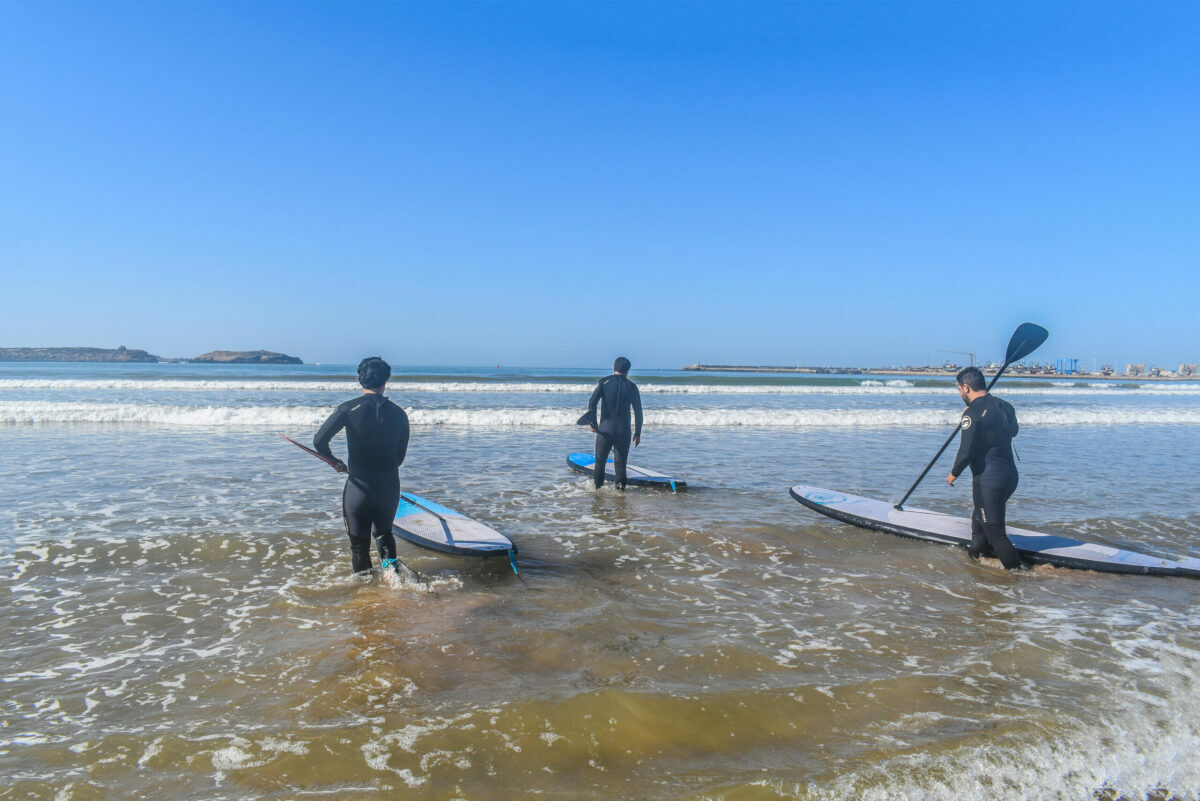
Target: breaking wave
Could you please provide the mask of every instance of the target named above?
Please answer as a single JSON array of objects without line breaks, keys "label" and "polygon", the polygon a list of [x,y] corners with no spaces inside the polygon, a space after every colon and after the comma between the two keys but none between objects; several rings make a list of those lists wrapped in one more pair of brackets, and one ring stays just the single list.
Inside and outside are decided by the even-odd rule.
[{"label": "breaking wave", "polygon": [[[61,403],[0,401],[0,424],[101,423],[165,426],[286,427],[318,427],[330,412],[329,406],[204,406],[104,403]],[[942,427],[955,425],[959,418],[958,412],[912,409],[785,409],[745,408],[741,409],[674,409],[650,411],[645,415],[646,425],[687,427],[832,428]],[[573,427],[578,416],[578,408],[493,408],[471,409],[409,409],[410,420],[414,426],[519,427],[544,428]],[[1158,409],[1096,408],[1078,409],[1023,410],[1020,418],[1023,426],[1200,425],[1200,409]]]},{"label": "breaking wave", "polygon": [[[110,379],[0,379],[0,390],[167,392],[229,392],[248,393],[296,392],[357,393],[361,387],[354,381],[162,380]],[[691,383],[665,384],[639,383],[641,394],[739,395],[867,395],[945,395],[950,385],[920,387],[907,380],[881,380],[867,379],[851,385],[799,384],[744,384],[730,385]],[[392,394],[398,396],[421,393],[470,393],[589,394],[595,384],[572,382],[408,381],[398,379],[388,386]],[[1200,383],[1155,385],[1102,383],[1096,384],[1054,382],[1043,387],[1006,387],[996,391],[1001,395],[1098,396],[1135,395],[1200,396]]]}]

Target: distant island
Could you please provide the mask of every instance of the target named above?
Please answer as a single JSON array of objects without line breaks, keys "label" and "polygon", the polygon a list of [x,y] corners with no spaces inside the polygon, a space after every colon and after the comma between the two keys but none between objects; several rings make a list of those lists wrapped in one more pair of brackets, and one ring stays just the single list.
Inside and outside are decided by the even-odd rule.
[{"label": "distant island", "polygon": [[280,353],[263,350],[255,351],[212,351],[187,360],[192,363],[225,363],[248,364],[303,364],[301,359]]},{"label": "distant island", "polygon": [[145,363],[180,362],[187,363],[254,364],[304,364],[301,359],[281,353],[263,350],[251,351],[213,351],[191,358],[163,358],[139,349],[129,349],[122,345],[115,349],[87,347],[60,347],[38,348],[31,347],[9,348],[0,348],[0,362],[100,362]]}]

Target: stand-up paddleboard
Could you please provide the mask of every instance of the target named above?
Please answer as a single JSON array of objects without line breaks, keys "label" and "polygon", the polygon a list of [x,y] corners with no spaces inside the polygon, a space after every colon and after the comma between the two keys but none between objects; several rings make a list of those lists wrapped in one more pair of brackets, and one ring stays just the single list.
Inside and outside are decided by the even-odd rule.
[{"label": "stand-up paddleboard", "polygon": [[[931,542],[966,547],[971,541],[970,520],[930,511],[910,508],[899,510],[890,502],[804,485],[795,485],[789,493],[804,506],[839,521],[860,527]],[[1105,572],[1185,576],[1200,578],[1200,559],[1187,557],[1177,560],[1164,559],[1136,552],[1008,526],[1007,534],[1020,555],[1030,562]]]},{"label": "stand-up paddleboard", "polygon": [[505,535],[469,517],[410,492],[402,492],[393,528],[396,535],[417,545],[445,553],[468,556],[487,557],[507,554],[515,574],[517,570],[515,558],[517,548]]},{"label": "stand-up paddleboard", "polygon": [[[687,484],[683,481],[661,473],[627,464],[627,485],[668,489],[675,493],[687,490]],[[594,477],[595,457],[593,453],[571,453],[567,459],[568,465],[576,471]],[[610,458],[605,466],[605,476],[607,481],[616,482],[614,461]]]}]

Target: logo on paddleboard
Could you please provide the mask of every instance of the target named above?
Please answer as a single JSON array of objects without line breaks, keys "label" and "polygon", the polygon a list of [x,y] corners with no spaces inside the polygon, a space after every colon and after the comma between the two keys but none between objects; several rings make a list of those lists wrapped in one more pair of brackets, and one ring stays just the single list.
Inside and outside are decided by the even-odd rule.
[{"label": "logo on paddleboard", "polygon": [[971,428],[972,421],[969,416],[963,416],[961,423],[961,428],[964,430]]},{"label": "logo on paddleboard", "polygon": [[821,491],[816,491],[805,494],[805,498],[818,504],[825,505],[839,503],[846,501],[847,496],[837,493]]}]

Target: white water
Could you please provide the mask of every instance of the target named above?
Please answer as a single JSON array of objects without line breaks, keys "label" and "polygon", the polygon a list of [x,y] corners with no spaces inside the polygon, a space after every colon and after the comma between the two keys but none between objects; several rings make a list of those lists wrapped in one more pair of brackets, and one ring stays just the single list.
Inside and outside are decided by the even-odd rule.
[{"label": "white water", "polygon": [[[183,406],[152,404],[32,402],[0,401],[0,424],[93,423],[142,424],[160,426],[290,428],[318,427],[332,410],[330,406]],[[652,410],[645,413],[645,426],[713,428],[760,427],[764,428],[941,427],[954,425],[960,417],[955,410],[879,408],[853,409],[717,408]],[[413,426],[573,428],[580,411],[574,408],[536,408],[432,409],[421,408],[407,410]],[[1055,426],[1200,425],[1200,409],[1093,407],[1081,409],[1033,409],[1020,412],[1022,427]]]},{"label": "white water", "polygon": [[[159,393],[167,392],[298,393],[355,393],[361,390],[357,382],[299,381],[140,379],[31,379],[0,379],[0,391],[27,390],[74,392],[92,390]],[[945,396],[952,387],[948,378],[945,386],[918,387],[906,380],[881,381],[868,379],[857,385],[733,384],[678,384],[642,383],[639,388],[643,395],[667,394],[714,395],[849,395],[878,396],[901,395]],[[595,385],[573,382],[427,381],[397,380],[389,386],[391,394],[401,396],[412,393],[477,393],[574,394],[587,396]],[[1050,383],[1043,387],[1005,387],[1000,391],[1005,395],[1075,397],[1123,395],[1200,397],[1200,382],[1185,384],[1096,384]]]},{"label": "white water", "polygon": [[[216,369],[197,382],[161,365],[162,382],[100,366],[22,376],[9,367],[0,386],[0,590],[10,602],[0,624],[8,664],[0,682],[0,799],[159,797],[209,801],[302,797],[519,798],[531,786],[562,799],[893,801],[1089,799],[1106,787],[1143,801],[1160,786],[1188,801],[1200,795],[1199,581],[1038,569],[1014,576],[944,548],[838,525],[795,504],[785,490],[799,481],[880,497],[899,497],[956,420],[961,404],[951,387],[688,384],[683,376],[644,386],[646,436],[632,461],[688,479],[692,493],[595,491],[564,464],[566,453],[591,447],[591,434],[574,424],[593,385],[583,382],[432,380],[391,387],[415,425],[402,485],[486,522],[518,543],[524,584],[502,563],[486,567],[401,544],[420,581],[362,586],[350,580],[339,502],[342,478],[275,436],[280,429],[303,442],[338,402],[359,392],[353,381],[246,380]],[[1191,387],[1053,387],[1001,387],[1020,415],[1021,486],[1008,509],[1015,525],[1166,555],[1200,556],[1199,418]],[[962,515],[969,511],[970,489],[930,478],[918,490],[919,506]]]}]

